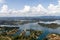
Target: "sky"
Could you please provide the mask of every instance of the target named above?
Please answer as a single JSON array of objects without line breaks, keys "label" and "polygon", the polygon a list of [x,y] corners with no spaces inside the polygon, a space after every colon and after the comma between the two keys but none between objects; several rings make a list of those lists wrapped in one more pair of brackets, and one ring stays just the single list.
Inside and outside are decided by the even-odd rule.
[{"label": "sky", "polygon": [[60,16],[60,0],[0,0],[0,17],[30,17],[35,16],[33,17],[40,16]]}]

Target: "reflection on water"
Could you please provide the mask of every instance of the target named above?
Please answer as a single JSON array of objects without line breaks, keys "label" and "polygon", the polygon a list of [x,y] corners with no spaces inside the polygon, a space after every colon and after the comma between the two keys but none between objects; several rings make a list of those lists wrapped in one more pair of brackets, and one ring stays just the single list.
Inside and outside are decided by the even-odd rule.
[{"label": "reflection on water", "polygon": [[29,23],[24,25],[19,25],[20,29],[22,30],[26,29],[24,30],[29,29],[40,30],[44,31],[47,30],[50,32],[54,32],[54,31],[58,33],[60,33],[59,29],[60,31],[60,27],[59,27],[55,29],[50,28],[41,26],[37,23]]},{"label": "reflection on water", "polygon": [[60,34],[60,27],[56,27],[55,29],[51,28],[45,27],[42,26],[37,23],[27,23],[29,24],[19,25],[19,26],[21,30],[25,30],[30,29],[39,30],[43,31],[43,34],[39,36],[38,40],[42,40],[45,36],[46,37],[47,34],[52,33],[56,33]]},{"label": "reflection on water", "polygon": [[[43,38],[46,37],[47,34],[49,34],[49,33],[57,33],[60,34],[60,24],[59,23],[60,23],[60,21],[53,21],[53,22],[40,22],[44,24],[38,24],[39,22],[35,22],[35,23],[28,23],[23,25],[18,25],[20,31],[17,32],[21,32],[21,30],[33,29],[33,30],[40,30],[40,31],[43,31],[42,35],[39,36],[38,40],[42,40]],[[30,32],[29,31],[26,32],[26,34],[28,34],[29,35]],[[57,24],[51,24],[51,23],[57,23]],[[43,26],[45,26],[44,28]],[[53,27],[55,27],[54,29]],[[51,25],[52,25],[52,28]],[[50,26],[49,25],[50,25]],[[48,26],[49,26],[49,27]],[[17,34],[18,34],[18,33]]]}]

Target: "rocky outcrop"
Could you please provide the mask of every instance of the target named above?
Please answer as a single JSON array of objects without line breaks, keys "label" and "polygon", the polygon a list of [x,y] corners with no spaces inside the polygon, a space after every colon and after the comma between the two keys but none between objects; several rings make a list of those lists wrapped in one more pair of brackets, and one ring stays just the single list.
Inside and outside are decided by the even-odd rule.
[{"label": "rocky outcrop", "polygon": [[60,34],[50,34],[43,40],[60,40]]}]

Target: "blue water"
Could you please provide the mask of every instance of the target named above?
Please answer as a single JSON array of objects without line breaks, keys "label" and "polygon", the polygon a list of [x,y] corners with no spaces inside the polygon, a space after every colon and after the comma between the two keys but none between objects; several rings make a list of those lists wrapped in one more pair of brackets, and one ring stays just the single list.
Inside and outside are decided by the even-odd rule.
[{"label": "blue water", "polygon": [[43,32],[39,37],[37,40],[43,40],[44,37],[45,39],[46,35],[48,35],[50,32],[46,30],[44,31]]},{"label": "blue water", "polygon": [[[13,36],[19,35],[23,30],[31,29],[35,30],[39,30],[43,32],[39,37],[37,40],[41,40],[47,36],[48,34],[52,33],[56,33],[60,34],[60,27],[56,28],[55,29],[51,28],[44,27],[38,24],[38,22],[34,22],[36,23],[29,23],[22,25],[18,25],[19,29],[19,31],[14,35]],[[59,23],[60,24],[59,20],[58,22],[56,21],[54,21],[55,24],[55,22]],[[28,36],[29,34],[29,32],[25,32],[27,33]],[[45,22],[44,21],[44,23],[45,23]],[[49,22],[48,21],[48,23],[49,23]]]},{"label": "blue water", "polygon": [[37,40],[41,40],[46,37],[49,33],[56,33],[60,34],[60,27],[59,27],[55,29],[44,27],[41,26],[37,23],[27,23],[29,24],[19,25],[20,28],[18,29],[23,30],[31,29],[43,31],[42,36],[41,34]]}]

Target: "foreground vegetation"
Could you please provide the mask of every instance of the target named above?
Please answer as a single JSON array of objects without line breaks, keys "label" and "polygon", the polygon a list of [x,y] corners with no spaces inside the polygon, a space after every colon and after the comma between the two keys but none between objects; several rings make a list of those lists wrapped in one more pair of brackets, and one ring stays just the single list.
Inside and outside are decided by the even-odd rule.
[{"label": "foreground vegetation", "polygon": [[[11,31],[10,30],[9,34],[6,33],[0,34],[0,40],[37,40],[38,39],[38,35],[39,36],[43,33],[41,31],[37,30],[25,30],[25,31],[23,30],[20,34],[16,36],[12,36],[10,35]],[[31,33],[28,35],[26,35],[26,31],[28,31]],[[16,31],[16,30],[15,29],[15,31]],[[13,32],[12,31],[12,33],[13,33]]]}]

